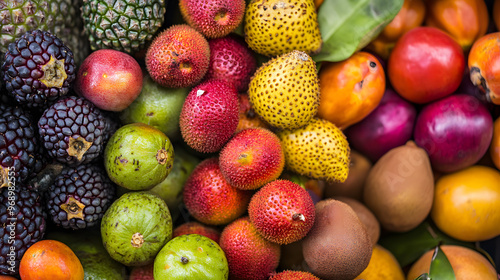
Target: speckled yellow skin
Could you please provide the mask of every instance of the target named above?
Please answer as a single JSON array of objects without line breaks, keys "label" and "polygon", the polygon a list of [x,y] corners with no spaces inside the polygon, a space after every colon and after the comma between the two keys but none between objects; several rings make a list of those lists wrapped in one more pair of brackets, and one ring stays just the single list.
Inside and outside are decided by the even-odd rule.
[{"label": "speckled yellow skin", "polygon": [[317,179],[324,179],[328,181],[343,182],[346,180],[348,174],[350,161],[350,149],[349,144],[343,132],[332,123],[322,119],[314,118],[308,125],[302,128],[291,130],[284,130],[277,133],[282,143],[283,150],[285,154],[285,166],[287,169],[302,175]]},{"label": "speckled yellow skin", "polygon": [[317,18],[316,6],[313,0],[252,0],[247,6],[244,22],[244,29],[245,39],[249,47],[258,53],[268,56],[277,56],[295,50],[303,51],[309,54],[314,54],[321,50],[322,41]]},{"label": "speckled yellow skin", "polygon": [[272,126],[282,129],[292,129],[302,127],[308,124],[311,119],[315,116],[318,110],[320,97],[319,80],[315,64],[311,57],[304,52],[300,51],[294,51],[270,60],[259,68],[251,79],[248,92],[249,98],[254,110],[261,118]]}]

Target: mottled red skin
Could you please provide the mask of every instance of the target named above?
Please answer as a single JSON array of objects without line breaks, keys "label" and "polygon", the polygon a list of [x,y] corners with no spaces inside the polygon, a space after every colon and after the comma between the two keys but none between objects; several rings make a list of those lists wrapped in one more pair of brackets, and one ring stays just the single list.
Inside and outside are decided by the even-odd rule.
[{"label": "mottled red skin", "polygon": [[389,57],[388,62],[387,70],[390,81],[395,90],[404,98],[414,103],[423,104],[433,101],[451,94],[459,87],[465,67],[465,59],[463,51],[459,44],[443,31],[433,27],[417,27],[407,32],[398,40]]},{"label": "mottled red skin", "polygon": [[266,240],[260,236],[250,221],[248,217],[241,217],[225,227],[222,232],[219,244],[225,253],[228,261],[229,269],[230,279],[241,279],[264,280],[268,279],[272,272],[278,267],[281,254],[281,250],[279,245]]},{"label": "mottled red skin", "polygon": [[158,35],[151,44],[146,53],[145,61],[148,72],[154,81],[165,87],[177,88],[193,86],[200,82],[206,73],[208,68],[210,56],[210,51],[208,43],[201,33],[200,33],[185,23],[180,25],[173,25]]},{"label": "mottled red skin", "polygon": [[92,52],[83,62],[78,72],[74,87],[75,91],[81,96],[95,104],[98,108],[109,111],[121,111],[128,107],[138,96],[142,90],[143,80],[143,74],[140,66],[136,60],[131,56],[122,52],[110,49],[103,49]]},{"label": "mottled red skin", "polygon": [[278,178],[284,169],[285,159],[280,140],[274,133],[269,130],[261,128],[249,128],[238,133],[228,142],[220,152],[219,159],[221,172],[229,183],[236,188],[247,190],[254,190]]},{"label": "mottled red skin", "polygon": [[227,224],[244,214],[253,193],[249,191],[240,190],[228,184],[221,172],[219,166],[218,158],[208,158],[199,163],[193,171],[185,184],[183,194],[184,204],[191,215],[197,220],[208,225],[222,225]]},{"label": "mottled red skin", "polygon": [[190,234],[198,234],[202,235],[211,239],[217,243],[219,242],[220,234],[219,230],[213,227],[205,225],[195,221],[190,222],[184,223],[180,225],[173,230],[172,238],[174,238],[181,235]]},{"label": "mottled red skin", "polygon": [[[299,185],[291,181],[280,179],[267,184],[260,189],[253,195],[248,207],[249,216],[252,223],[263,237],[270,241],[280,244],[289,244],[305,237],[314,224],[315,214],[315,207],[311,197],[307,191]],[[303,214],[304,220],[293,219],[294,214]]]},{"label": "mottled red skin", "polygon": [[151,264],[143,266],[138,266],[132,267],[130,275],[129,280],[154,280],[154,263],[151,263]]},{"label": "mottled red skin", "polygon": [[321,280],[321,279],[308,272],[302,271],[298,271],[286,270],[279,273],[274,274],[268,279],[271,280]]},{"label": "mottled red skin", "polygon": [[208,41],[210,48],[210,61],[207,73],[206,74],[205,79],[221,79],[233,84],[239,92],[246,92],[251,77],[257,68],[257,62],[253,52],[248,47],[245,42],[241,37],[231,36],[227,36],[222,38],[212,39]]},{"label": "mottled red skin", "polygon": [[[237,127],[239,119],[239,113],[238,94],[235,88],[224,82],[219,80],[210,80],[204,82],[193,88],[186,98],[181,111],[179,123],[181,134],[186,144],[199,152],[206,153],[211,153],[219,151],[229,140],[233,135]],[[203,90],[203,95],[198,93]]]},{"label": "mottled red skin", "polygon": [[[245,0],[180,0],[179,3],[180,12],[187,23],[208,38],[217,38],[225,36],[237,28],[243,19],[245,10]],[[220,17],[221,13],[225,13],[225,17]]]},{"label": "mottled red skin", "polygon": [[238,93],[239,107],[239,122],[235,134],[245,129],[250,128],[260,127],[265,128],[270,128],[255,112],[251,104],[247,93]]}]

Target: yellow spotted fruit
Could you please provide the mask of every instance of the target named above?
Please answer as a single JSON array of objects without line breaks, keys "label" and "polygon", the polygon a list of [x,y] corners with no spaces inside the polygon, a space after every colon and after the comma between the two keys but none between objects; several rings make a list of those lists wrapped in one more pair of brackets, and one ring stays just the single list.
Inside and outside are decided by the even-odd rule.
[{"label": "yellow spotted fruit", "polygon": [[263,238],[258,232],[247,216],[244,216],[225,226],[221,234],[219,243],[226,255],[228,262],[230,279],[242,279],[267,280],[269,276],[278,266],[281,255],[280,245],[269,241]]},{"label": "yellow spotted fruit", "polygon": [[265,184],[278,178],[284,169],[285,159],[280,140],[274,133],[269,130],[262,128],[250,128],[242,131],[235,135],[224,147],[220,152],[219,157],[220,170],[229,184],[237,188],[245,190],[253,190],[259,188]]},{"label": "yellow spotted fruit", "polygon": [[272,242],[280,244],[288,244],[298,241],[305,237],[314,224],[315,214],[314,204],[308,192],[299,185],[291,181],[280,179],[267,184],[260,189],[253,195],[248,207],[248,211],[250,220],[260,234],[266,239]]},{"label": "yellow spotted fruit", "polygon": [[146,53],[145,60],[147,70],[152,79],[159,84],[165,87],[177,88],[193,86],[201,81],[208,69],[210,57],[210,51],[209,44],[203,35],[187,24],[182,24],[178,25],[174,25],[168,28],[161,33],[153,40]]},{"label": "yellow spotted fruit", "polygon": [[363,200],[365,204],[375,215],[383,228],[390,231],[399,232],[406,232],[416,227],[429,215],[433,203],[434,191],[434,177],[429,158],[425,150],[417,146],[413,141],[409,141],[407,144],[391,149],[378,160],[371,169],[366,180],[363,192]]},{"label": "yellow spotted fruit", "polygon": [[315,64],[311,57],[304,52],[300,51],[293,51],[270,60],[257,69],[250,82],[248,93],[250,101],[256,113],[272,126],[282,129],[289,129],[298,128],[306,125],[316,114],[318,109],[320,96],[319,81]]},{"label": "yellow spotted fruit", "polygon": [[301,128],[289,130],[284,130],[277,132],[278,137],[280,138],[285,156],[285,168],[293,172],[313,178],[334,182],[344,182],[349,172],[350,160],[350,149],[348,141],[342,131],[332,123],[322,119],[315,118],[306,126]]},{"label": "yellow spotted fruit", "polygon": [[245,213],[253,192],[238,189],[228,184],[221,172],[219,166],[219,162],[217,157],[212,157],[204,160],[197,165],[184,185],[183,200],[186,208],[193,217],[200,222],[209,225],[224,225],[229,223]]},{"label": "yellow spotted fruit", "polygon": [[245,39],[249,47],[259,54],[270,56],[276,56],[284,54],[294,50],[304,51],[310,55],[317,53],[321,50],[322,40],[318,24],[316,8],[313,0],[252,0],[247,6],[244,22],[244,31]]},{"label": "yellow spotted fruit", "polygon": [[475,165],[462,170],[442,175],[436,182],[434,201],[431,212],[431,217],[440,230],[452,237],[460,240],[473,242],[487,240],[500,235],[500,210],[498,206],[500,203],[500,172],[496,169],[485,166]]},{"label": "yellow spotted fruit", "polygon": [[235,29],[242,22],[245,11],[245,0],[180,0],[179,5],[180,11],[183,18],[187,23],[208,38],[218,38],[226,36]]}]

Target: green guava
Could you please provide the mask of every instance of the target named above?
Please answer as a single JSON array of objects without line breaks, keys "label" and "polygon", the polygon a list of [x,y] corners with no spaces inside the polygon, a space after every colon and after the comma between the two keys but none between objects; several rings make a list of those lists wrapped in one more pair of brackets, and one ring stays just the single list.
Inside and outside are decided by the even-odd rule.
[{"label": "green guava", "polygon": [[172,222],[170,212],[167,205],[161,198],[156,195],[146,191],[139,191],[126,193],[117,199],[104,214],[101,224],[101,234],[103,245],[111,257],[115,260],[125,265],[130,266],[146,265],[153,262],[156,255],[162,248],[172,237]]},{"label": "green guava", "polygon": [[165,180],[153,187],[150,191],[160,196],[167,203],[173,219],[175,221],[180,214],[180,210],[179,206],[183,199],[182,192],[183,194],[184,185],[191,173],[200,161],[201,160],[189,153],[184,149],[174,144],[175,157],[172,170]]},{"label": "green guava", "polygon": [[154,260],[154,278],[158,279],[181,280],[190,279],[219,280],[228,279],[228,272],[229,274],[228,263],[225,254],[219,245],[210,238],[197,234],[187,234],[176,237],[171,240],[163,247]]},{"label": "green guava", "polygon": [[128,124],[138,122],[147,124],[157,128],[166,134],[174,142],[180,139],[179,119],[184,101],[189,92],[189,88],[170,88],[164,87],[153,81],[148,74],[144,77],[142,90],[140,94],[129,107],[120,112],[119,117],[123,124]]},{"label": "green guava", "polygon": [[107,174],[112,181],[122,187],[133,190],[146,190],[151,188],[165,179],[169,174],[173,166],[174,156],[174,150],[170,139],[162,132],[152,126],[141,123],[133,123],[121,127],[112,135],[107,144],[104,153],[104,163]]}]

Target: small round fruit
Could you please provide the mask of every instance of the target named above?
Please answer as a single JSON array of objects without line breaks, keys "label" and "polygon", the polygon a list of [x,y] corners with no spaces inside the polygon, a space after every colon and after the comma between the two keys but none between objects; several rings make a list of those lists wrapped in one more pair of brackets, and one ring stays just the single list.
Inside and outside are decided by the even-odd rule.
[{"label": "small round fruit", "polygon": [[83,267],[80,261],[73,251],[65,244],[59,241],[46,239],[37,242],[28,249],[21,260],[19,270],[20,277],[24,280],[51,280],[55,279],[62,280],[80,280],[84,278],[84,272]]},{"label": "small round fruit", "polygon": [[332,62],[323,64],[319,73],[320,89],[320,102],[318,110],[318,116],[331,122],[338,126],[339,128],[344,129],[362,120],[376,108],[380,102],[384,94],[386,81],[384,70],[379,61],[375,56],[366,52],[357,52],[347,59],[339,62]]},{"label": "small round fruit", "polygon": [[[456,280],[496,280],[498,279],[496,270],[490,262],[485,257],[475,250],[460,246],[452,245],[441,245],[441,249],[444,253],[452,266]],[[434,249],[428,251],[424,254],[411,266],[406,278],[408,280],[413,280],[424,273],[429,273],[429,269]]]},{"label": "small round fruit", "polygon": [[494,121],[493,126],[493,131],[492,140],[490,144],[489,151],[491,159],[497,169],[500,169],[500,117]]},{"label": "small round fruit", "polygon": [[101,226],[101,237],[105,248],[111,257],[115,260],[127,266],[139,266],[148,264],[152,262],[157,254],[162,248],[172,237],[172,222],[170,213],[167,205],[162,199],[155,195],[144,191],[126,193],[116,200],[106,212],[102,219]]},{"label": "small round fruit", "polygon": [[483,36],[474,42],[468,56],[468,65],[470,72],[470,78],[473,84],[477,86],[485,95],[487,100],[493,104],[500,105],[500,71],[497,66],[500,60],[500,47],[498,43],[500,39],[500,32],[493,32]]},{"label": "small round fruit", "polygon": [[316,276],[309,272],[303,271],[298,271],[286,270],[279,273],[274,274],[268,279],[271,280],[288,280],[292,279],[299,280],[320,280],[320,278],[316,277]]},{"label": "small round fruit", "polygon": [[77,75],[74,88],[77,93],[94,103],[98,108],[109,111],[120,111],[128,107],[137,97],[141,92],[143,81],[143,76],[141,68],[137,61],[131,56],[122,52],[110,49],[102,49],[93,52],[82,62]]},{"label": "small round fruit", "polygon": [[150,264],[142,266],[135,266],[131,268],[129,280],[154,280],[154,263],[150,263]]},{"label": "small round fruit", "polygon": [[490,239],[500,235],[500,210],[498,206],[500,202],[500,172],[492,167],[475,165],[457,172],[443,175],[438,180],[435,187],[435,194],[434,201],[431,212],[431,217],[441,231],[452,237],[460,240],[473,242]]},{"label": "small round fruit", "polygon": [[216,242],[207,237],[196,234],[188,234],[176,237],[171,240],[163,247],[154,260],[154,279],[160,279],[179,280],[190,279],[221,280],[228,279],[228,263],[224,252]]},{"label": "small round fruit", "polygon": [[373,279],[396,280],[405,280],[405,275],[400,265],[397,260],[391,252],[380,245],[376,244],[373,249],[371,258],[369,263],[365,270],[359,275],[354,279]]},{"label": "small round fruit", "polygon": [[387,68],[388,76],[393,87],[402,97],[412,102],[420,104],[424,104],[452,94],[460,85],[465,67],[465,60],[463,51],[459,44],[443,31],[433,27],[417,27],[404,34],[397,42],[389,57]]},{"label": "small round fruit", "polygon": [[207,237],[218,243],[219,241],[220,236],[220,232],[217,228],[200,223],[195,221],[190,221],[192,222],[187,222],[180,225],[174,229],[173,234],[173,238],[174,238],[181,235],[190,234],[199,234]]},{"label": "small round fruit", "polygon": [[168,137],[158,129],[146,124],[138,123],[134,123],[120,127],[109,140],[104,151],[104,163],[106,171],[111,180],[120,186],[132,190],[145,190],[153,187],[164,180],[168,175],[172,169],[174,157],[174,152],[172,144]]}]

